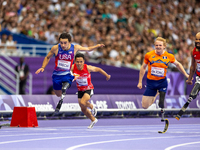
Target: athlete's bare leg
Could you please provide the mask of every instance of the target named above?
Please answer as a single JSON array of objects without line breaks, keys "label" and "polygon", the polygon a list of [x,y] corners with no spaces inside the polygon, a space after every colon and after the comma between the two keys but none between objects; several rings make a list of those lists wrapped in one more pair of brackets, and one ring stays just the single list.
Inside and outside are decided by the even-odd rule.
[{"label": "athlete's bare leg", "polygon": [[90,107],[88,108],[93,109],[93,105],[89,102],[90,98],[90,95],[88,93],[84,93],[83,97],[80,99],[79,104],[85,107]]},{"label": "athlete's bare leg", "polygon": [[[78,99],[80,107],[81,107],[81,111],[93,122],[95,119],[96,118],[92,115],[91,110],[90,112],[87,108],[87,106],[83,105],[81,101],[81,99]],[[88,95],[86,92],[84,95],[87,94]],[[90,97],[90,96],[89,95],[89,97]],[[88,100],[89,100],[89,99],[88,98]],[[88,103],[89,103],[89,102],[88,101]],[[92,104],[91,103],[91,105],[92,105]]]},{"label": "athlete's bare leg", "polygon": [[61,97],[62,93],[62,90],[54,90],[55,93],[57,97]]},{"label": "athlete's bare leg", "polygon": [[159,94],[159,92],[156,92],[158,93],[154,96],[143,96],[142,99],[142,106],[145,110],[146,109],[153,104],[156,98]]}]

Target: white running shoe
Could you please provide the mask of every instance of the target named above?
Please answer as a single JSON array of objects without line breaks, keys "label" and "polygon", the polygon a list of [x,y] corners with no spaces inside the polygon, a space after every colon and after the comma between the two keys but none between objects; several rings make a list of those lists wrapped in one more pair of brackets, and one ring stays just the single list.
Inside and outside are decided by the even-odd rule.
[{"label": "white running shoe", "polygon": [[95,118],[96,119],[92,122],[91,123],[88,127],[88,129],[92,129],[94,125],[99,121]]},{"label": "white running shoe", "polygon": [[94,107],[91,111],[92,115],[95,117],[97,114],[97,109],[95,108]]}]

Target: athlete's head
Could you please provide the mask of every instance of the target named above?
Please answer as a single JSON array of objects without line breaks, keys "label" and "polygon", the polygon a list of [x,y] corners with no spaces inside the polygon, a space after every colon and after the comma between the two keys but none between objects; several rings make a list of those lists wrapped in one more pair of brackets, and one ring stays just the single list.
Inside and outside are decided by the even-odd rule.
[{"label": "athlete's head", "polygon": [[161,54],[162,54],[166,47],[166,40],[164,38],[160,37],[159,37],[157,38],[156,39],[154,45],[155,45],[156,53]]},{"label": "athlete's head", "polygon": [[75,62],[78,69],[81,70],[83,69],[83,67],[85,60],[84,55],[81,53],[77,53],[75,56]]},{"label": "athlete's head", "polygon": [[69,49],[70,45],[71,39],[72,38],[70,33],[62,33],[59,38],[59,41],[61,46],[63,50],[65,50]]},{"label": "athlete's head", "polygon": [[199,31],[196,35],[195,43],[195,47],[199,50],[200,50],[200,33]]}]

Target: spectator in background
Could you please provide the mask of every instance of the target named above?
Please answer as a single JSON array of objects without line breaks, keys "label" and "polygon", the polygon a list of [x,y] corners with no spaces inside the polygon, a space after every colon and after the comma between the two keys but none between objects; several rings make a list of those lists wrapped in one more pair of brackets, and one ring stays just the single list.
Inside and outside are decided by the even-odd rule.
[{"label": "spectator in background", "polygon": [[135,60],[134,58],[133,65],[132,67],[137,70],[140,70],[141,66],[140,61],[136,58]]},{"label": "spectator in background", "polygon": [[29,66],[24,62],[24,58],[22,57],[21,56],[19,64],[15,67],[15,70],[18,72],[20,81],[19,84],[19,94],[27,94],[25,93],[26,83],[29,73]]},{"label": "spectator in background", "polygon": [[[138,55],[143,54],[141,60],[143,60],[145,52],[154,48],[153,42],[158,36],[166,39],[169,44],[173,45],[173,49],[169,50],[174,54],[181,50],[185,55],[184,46],[187,50],[190,46],[194,47],[194,35],[200,27],[199,18],[200,3],[196,0],[186,0],[182,1],[178,0],[171,1],[161,0],[155,1],[127,0],[111,1],[101,0],[90,1],[86,0],[82,1],[73,0],[69,1],[63,0],[49,0],[48,2],[39,0],[31,1],[16,1],[18,0],[8,1],[4,0],[1,6],[0,12],[0,21],[3,29],[7,29],[13,32],[21,33],[52,44],[57,43],[57,37],[54,37],[64,32],[68,32],[72,33],[77,44],[80,45],[86,46],[90,45],[90,41],[94,42],[92,45],[99,43],[105,43],[106,46],[114,46],[105,49],[102,56],[93,58],[93,52],[88,54],[89,58],[105,64],[114,64],[110,61],[120,61],[116,58],[121,56],[120,60],[123,67],[127,55],[132,55],[134,50],[138,50],[133,54]],[[180,47],[180,41],[186,41],[187,45]],[[122,44],[122,40],[127,41],[127,49]],[[115,56],[117,52],[123,52],[123,54]],[[186,56],[190,63],[191,57]],[[132,45],[130,49],[128,45]],[[119,49],[114,49],[119,46]],[[133,60],[135,58],[131,56]]]},{"label": "spectator in background", "polygon": [[10,52],[11,54],[16,52],[17,48],[16,50],[16,43],[18,42],[14,41],[13,40],[13,36],[11,35],[9,35],[8,38],[7,42],[6,40],[7,52]]},{"label": "spectator in background", "polygon": [[6,34],[2,34],[1,36],[0,45],[0,50],[1,54],[2,54],[6,52],[5,47],[7,40],[7,35]]}]

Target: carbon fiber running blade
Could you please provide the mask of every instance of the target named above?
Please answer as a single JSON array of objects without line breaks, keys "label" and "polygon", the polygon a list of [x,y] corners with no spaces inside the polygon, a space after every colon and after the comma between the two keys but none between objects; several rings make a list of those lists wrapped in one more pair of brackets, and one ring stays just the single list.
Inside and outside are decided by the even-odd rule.
[{"label": "carbon fiber running blade", "polygon": [[63,102],[62,98],[58,103],[56,107],[55,112],[59,112]]},{"label": "carbon fiber running blade", "polygon": [[190,102],[187,101],[178,113],[176,117],[175,117],[178,121],[180,118],[184,113],[189,105]]},{"label": "carbon fiber running blade", "polygon": [[165,119],[165,127],[163,131],[158,131],[158,133],[165,133],[168,129],[169,124],[169,120],[167,119]]}]

